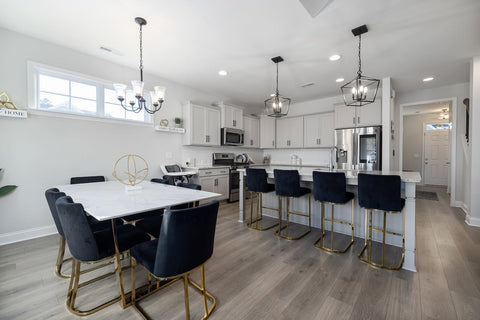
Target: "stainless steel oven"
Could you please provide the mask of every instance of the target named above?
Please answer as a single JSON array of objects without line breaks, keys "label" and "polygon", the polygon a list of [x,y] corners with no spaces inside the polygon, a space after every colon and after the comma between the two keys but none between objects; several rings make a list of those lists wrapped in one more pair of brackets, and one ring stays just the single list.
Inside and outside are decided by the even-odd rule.
[{"label": "stainless steel oven", "polygon": [[230,166],[229,175],[229,179],[230,183],[229,188],[229,195],[228,202],[234,202],[239,200],[240,186],[240,174],[237,169],[242,168],[247,168],[249,163],[235,163],[235,154],[231,153],[214,153],[212,156],[212,161],[213,165]]},{"label": "stainless steel oven", "polygon": [[221,144],[224,145],[242,146],[244,143],[244,131],[239,129],[225,128],[221,128]]}]

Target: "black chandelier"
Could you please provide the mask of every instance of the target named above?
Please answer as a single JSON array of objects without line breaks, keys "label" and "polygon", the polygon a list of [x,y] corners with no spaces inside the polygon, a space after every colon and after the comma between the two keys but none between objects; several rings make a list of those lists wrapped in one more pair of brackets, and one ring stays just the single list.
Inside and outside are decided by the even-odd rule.
[{"label": "black chandelier", "polygon": [[265,105],[266,115],[273,117],[282,117],[287,115],[289,110],[290,102],[291,104],[291,99],[283,96],[279,94],[278,85],[278,63],[284,61],[280,55],[271,59],[276,65],[276,89],[274,94],[271,94],[270,98],[264,101]]},{"label": "black chandelier", "polygon": [[147,106],[147,102],[143,95],[144,84],[143,79],[143,54],[142,31],[142,27],[147,24],[146,20],[140,17],[136,17],[135,21],[140,27],[139,33],[140,53],[140,80],[132,80],[132,84],[133,90],[126,90],[127,85],[121,84],[114,84],[114,88],[118,99],[122,107],[127,111],[137,113],[144,109],[147,113],[152,114],[160,110],[165,96],[165,87],[157,86],[154,87],[154,91],[150,91],[151,106]]},{"label": "black chandelier", "polygon": [[368,32],[367,25],[363,25],[352,30],[353,35],[359,37],[358,52],[358,58],[359,62],[357,74],[356,78],[345,84],[341,88],[342,93],[344,101],[347,106],[351,106],[358,107],[369,104],[374,102],[376,97],[380,81],[380,80],[368,77],[362,75],[361,64],[361,35]]}]

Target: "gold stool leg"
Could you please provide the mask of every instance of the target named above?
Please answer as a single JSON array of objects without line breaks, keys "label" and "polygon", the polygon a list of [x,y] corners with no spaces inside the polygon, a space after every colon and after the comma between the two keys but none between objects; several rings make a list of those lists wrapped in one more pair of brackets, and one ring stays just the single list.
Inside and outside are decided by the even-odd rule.
[{"label": "gold stool leg", "polygon": [[331,225],[331,245],[330,249],[333,250],[333,246],[334,232],[334,206],[332,203],[331,207],[332,205],[331,216],[331,220],[332,218]]},{"label": "gold stool leg", "polygon": [[383,222],[383,227],[382,234],[383,232],[382,247],[382,266],[386,265],[385,264],[385,249],[386,231],[386,211],[384,211]]},{"label": "gold stool leg", "polygon": [[[352,203],[352,222],[341,221],[335,220],[335,216],[334,212],[335,204],[326,202],[332,206],[331,219],[325,219],[325,202],[320,201],[322,205],[321,220],[321,229],[322,229],[320,237],[315,241],[314,246],[318,248],[329,252],[340,253],[345,253],[352,245],[354,241],[353,212],[353,200]],[[334,223],[338,223],[350,225],[352,229],[351,240],[346,246],[341,249],[334,249]],[[325,221],[329,221],[331,224],[331,234],[330,247],[324,246],[325,228]],[[366,241],[361,253],[358,256],[360,257],[363,252],[366,246]]]},{"label": "gold stool leg", "polygon": [[369,215],[369,238],[368,255],[368,260],[371,262],[372,243],[372,231],[373,233],[372,227],[373,229],[372,222],[372,218],[373,210],[370,210]]},{"label": "gold stool leg", "polygon": [[256,219],[256,227],[258,230],[258,223],[260,219],[261,221],[261,212],[260,214],[261,208],[261,193],[257,193],[257,202]]},{"label": "gold stool leg", "polygon": [[290,197],[287,197],[286,199],[287,203],[286,216],[287,223],[286,224],[286,236],[288,239],[289,231],[289,223],[290,207]]}]

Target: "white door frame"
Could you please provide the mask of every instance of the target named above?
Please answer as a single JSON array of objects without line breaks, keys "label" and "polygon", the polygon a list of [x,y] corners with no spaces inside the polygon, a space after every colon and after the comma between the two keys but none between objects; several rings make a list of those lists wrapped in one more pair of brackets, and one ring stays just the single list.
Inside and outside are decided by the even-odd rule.
[{"label": "white door frame", "polygon": [[440,99],[424,101],[420,101],[409,103],[400,104],[399,135],[399,171],[403,171],[403,111],[404,107],[415,105],[430,104],[439,102],[443,102],[450,101],[450,112],[452,116],[450,120],[451,120],[452,126],[450,137],[450,148],[451,146],[450,155],[451,162],[449,188],[450,186],[450,206],[455,207],[455,202],[456,170],[456,137],[457,115],[457,97]]},{"label": "white door frame", "polygon": [[[442,119],[442,120],[439,119],[438,121],[432,120],[423,121],[422,140],[422,179],[424,184],[426,184],[425,179],[426,172],[425,165],[425,133],[427,132],[425,128],[427,124],[433,124],[450,123],[447,121]],[[449,144],[450,144],[451,144],[451,130],[450,129],[449,136]],[[450,184],[449,186],[450,181],[450,177],[449,178],[447,184],[447,188],[450,189]],[[450,149],[450,155],[451,157],[451,152],[452,151]],[[451,146],[449,145],[449,148],[451,149]],[[450,161],[450,166],[451,164],[451,159]]]}]

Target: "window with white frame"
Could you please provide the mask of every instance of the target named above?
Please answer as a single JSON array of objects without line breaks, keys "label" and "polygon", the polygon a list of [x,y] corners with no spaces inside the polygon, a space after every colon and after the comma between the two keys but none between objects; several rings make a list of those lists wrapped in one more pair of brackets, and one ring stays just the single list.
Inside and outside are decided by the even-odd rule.
[{"label": "window with white frame", "polygon": [[143,110],[138,113],[126,111],[120,104],[116,96],[113,88],[113,84],[86,76],[63,70],[34,63],[29,63],[29,69],[31,80],[31,94],[32,100],[31,107],[41,110],[102,118],[118,119],[141,122],[151,122],[151,116]]}]

